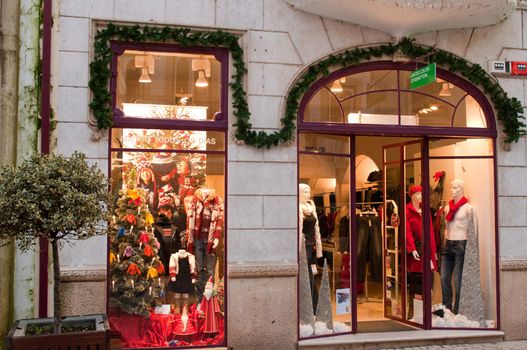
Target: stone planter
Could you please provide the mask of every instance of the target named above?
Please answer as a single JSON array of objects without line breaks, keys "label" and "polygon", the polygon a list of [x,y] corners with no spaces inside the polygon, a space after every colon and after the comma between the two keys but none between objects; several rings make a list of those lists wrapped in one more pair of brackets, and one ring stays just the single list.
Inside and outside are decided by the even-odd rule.
[{"label": "stone planter", "polygon": [[73,324],[81,322],[91,321],[95,322],[95,330],[83,332],[72,332],[57,334],[53,334],[26,336],[26,330],[29,325],[37,323],[53,323],[53,318],[28,319],[16,321],[6,338],[8,349],[15,350],[39,350],[44,349],[48,350],[63,349],[84,349],[103,350],[110,349],[109,339],[109,326],[106,316],[102,314],[92,315],[67,317],[63,319],[63,323]]}]

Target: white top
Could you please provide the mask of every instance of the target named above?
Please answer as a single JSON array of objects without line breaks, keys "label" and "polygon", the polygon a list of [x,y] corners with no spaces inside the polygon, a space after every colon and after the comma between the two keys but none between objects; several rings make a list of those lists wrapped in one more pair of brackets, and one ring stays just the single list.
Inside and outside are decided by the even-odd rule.
[{"label": "white top", "polygon": [[[446,221],[446,226],[445,235],[446,239],[451,240],[466,240],[469,221],[469,215],[472,210],[472,206],[468,203],[466,203],[458,209],[452,221]],[[447,215],[450,209],[450,208],[447,204],[445,212]]]}]

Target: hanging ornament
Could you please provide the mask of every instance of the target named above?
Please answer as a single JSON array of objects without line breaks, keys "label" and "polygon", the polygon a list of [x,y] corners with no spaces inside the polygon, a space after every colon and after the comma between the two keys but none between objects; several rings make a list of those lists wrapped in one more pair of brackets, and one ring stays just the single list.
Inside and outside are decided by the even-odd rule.
[{"label": "hanging ornament", "polygon": [[137,189],[130,189],[129,191],[128,189],[127,196],[132,200],[138,200],[136,199],[140,198]]},{"label": "hanging ornament", "polygon": [[131,263],[128,267],[127,269],[127,273],[130,275],[140,275],[141,273],[140,269],[138,267],[135,263]]},{"label": "hanging ornament", "polygon": [[156,269],[152,267],[149,267],[148,270],[147,275],[147,279],[156,279],[154,278],[158,277],[158,273]]},{"label": "hanging ornament", "polygon": [[127,246],[124,251],[123,255],[127,257],[131,257],[133,255],[134,251],[132,247],[133,246]]},{"label": "hanging ornament", "polygon": [[110,251],[109,256],[109,263],[112,264],[117,260],[116,257],[115,253],[112,251]]},{"label": "hanging ornament", "polygon": [[134,214],[133,213],[129,213],[126,215],[126,219],[129,223],[134,225],[137,224],[137,220]]},{"label": "hanging ornament", "polygon": [[149,237],[147,233],[143,231],[140,235],[138,241],[140,243],[148,243],[149,239]]},{"label": "hanging ornament", "polygon": [[144,256],[149,257],[153,256],[154,254],[152,249],[151,246],[147,245],[146,244],[143,252],[143,254]]},{"label": "hanging ornament", "polygon": [[154,219],[152,214],[148,211],[147,211],[145,215],[145,222],[146,226],[150,226],[154,223]]},{"label": "hanging ornament", "polygon": [[126,234],[124,233],[126,232],[124,227],[120,227],[118,230],[117,237],[118,239]]},{"label": "hanging ornament", "polygon": [[155,267],[159,275],[161,275],[165,273],[165,270],[164,265],[160,262],[158,262],[158,263]]}]

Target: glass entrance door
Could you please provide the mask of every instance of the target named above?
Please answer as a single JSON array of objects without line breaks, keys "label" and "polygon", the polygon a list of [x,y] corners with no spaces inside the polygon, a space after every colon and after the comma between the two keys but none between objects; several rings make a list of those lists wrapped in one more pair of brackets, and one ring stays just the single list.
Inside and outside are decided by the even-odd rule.
[{"label": "glass entrance door", "polygon": [[387,145],[383,147],[383,177],[385,191],[384,202],[383,238],[384,276],[384,317],[423,326],[423,267],[422,263],[423,255],[422,246],[423,236],[421,172],[422,140],[414,140],[406,142]]}]

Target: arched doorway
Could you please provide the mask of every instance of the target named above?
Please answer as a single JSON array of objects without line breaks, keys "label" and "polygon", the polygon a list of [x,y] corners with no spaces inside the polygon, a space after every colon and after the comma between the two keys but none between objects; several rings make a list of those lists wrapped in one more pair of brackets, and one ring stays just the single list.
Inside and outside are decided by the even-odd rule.
[{"label": "arched doorway", "polygon": [[[299,298],[301,338],[331,334],[441,328],[498,329],[498,294],[495,156],[496,126],[493,111],[485,96],[474,86],[458,76],[438,67],[436,82],[414,90],[409,88],[409,75],[418,65],[384,61],[366,63],[339,70],[313,84],[302,100],[299,111],[298,128],[299,178],[300,187],[299,234],[300,250]],[[306,187],[310,193],[311,200],[306,201]],[[316,322],[309,324],[311,311]],[[370,164],[370,171],[364,169],[364,164]]]}]

